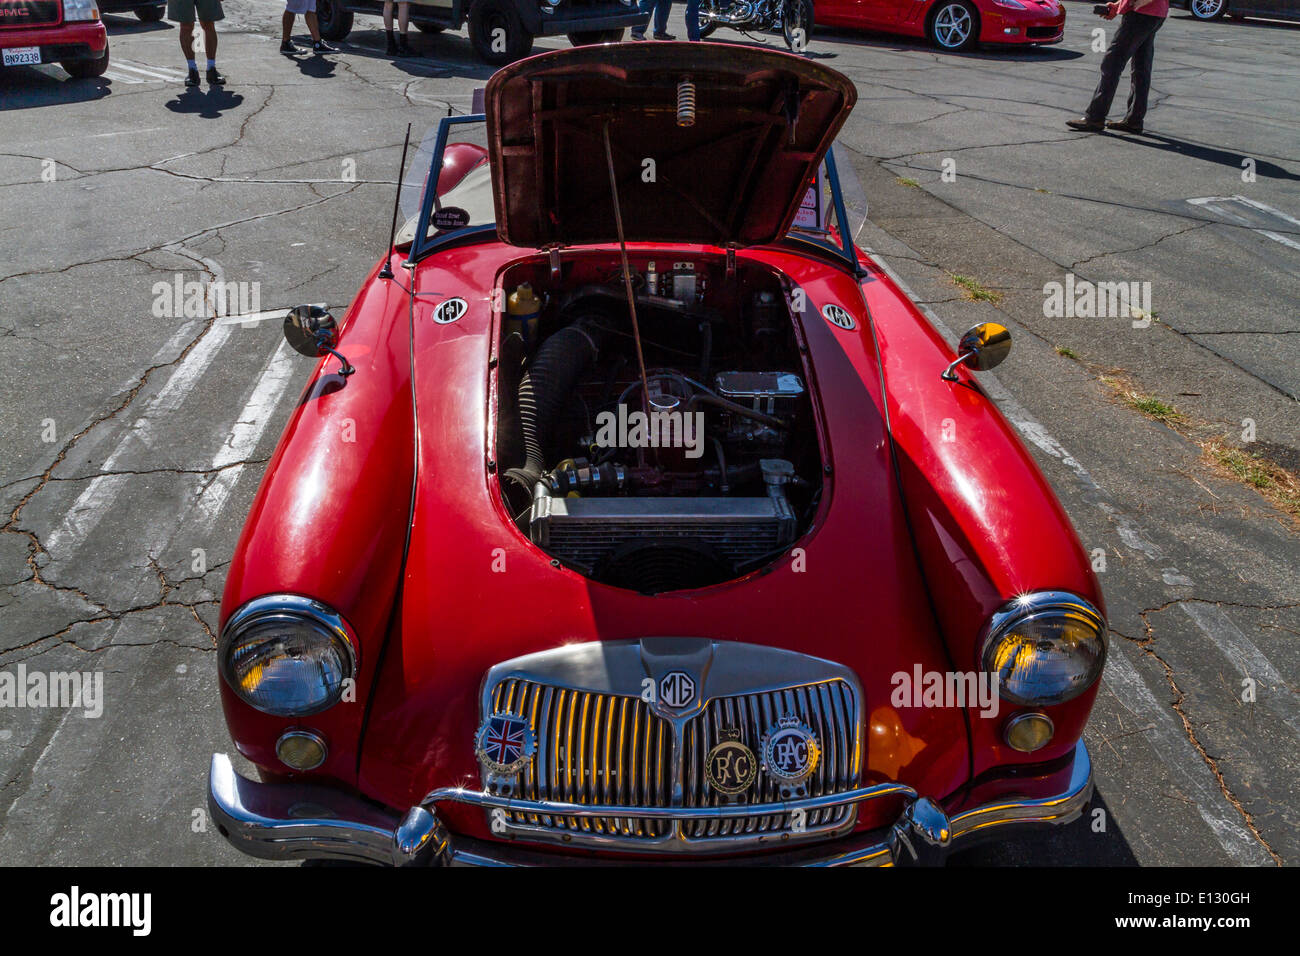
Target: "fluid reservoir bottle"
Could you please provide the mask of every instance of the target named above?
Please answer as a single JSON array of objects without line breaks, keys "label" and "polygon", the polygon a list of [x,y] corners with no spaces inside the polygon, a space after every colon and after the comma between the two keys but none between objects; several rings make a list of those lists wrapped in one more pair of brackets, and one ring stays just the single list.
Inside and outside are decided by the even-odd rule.
[{"label": "fluid reservoir bottle", "polygon": [[508,331],[519,331],[526,347],[530,348],[535,344],[538,320],[541,309],[541,303],[534,294],[530,284],[522,283],[508,297],[507,308],[509,319]]}]

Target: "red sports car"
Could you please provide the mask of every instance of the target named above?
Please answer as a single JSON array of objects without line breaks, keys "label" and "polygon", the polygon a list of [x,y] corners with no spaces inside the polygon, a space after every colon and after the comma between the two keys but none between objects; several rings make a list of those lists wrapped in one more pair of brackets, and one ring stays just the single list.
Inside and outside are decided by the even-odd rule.
[{"label": "red sports car", "polygon": [[85,78],[102,76],[109,66],[108,38],[95,0],[0,0],[0,67],[34,66],[58,62],[72,77]]},{"label": "red sports car", "polygon": [[970,330],[955,353],[877,262],[853,245],[856,203],[831,144],[857,98],[851,80],[811,60],[757,48],[666,43],[582,47],[535,56],[498,71],[487,84],[484,115],[444,119],[430,143],[420,202],[339,323],[321,306],[298,306],[284,319],[290,343],[320,360],[269,465],[228,572],[218,649],[224,711],[237,750],[261,772],[255,782],[214,754],[208,802],[222,834],[245,853],[268,858],[326,857],[383,863],[563,864],[604,857],[663,862],[718,858],[785,864],[934,862],[976,840],[1077,819],[1092,795],[1091,763],[1081,739],[1107,651],[1100,587],[1066,515],[1027,451],[971,373],[1006,357],[1007,330],[988,323]]},{"label": "red sports car", "polygon": [[828,26],[862,28],[930,39],[938,47],[948,50],[968,49],[980,43],[1045,44],[1062,41],[1066,14],[1062,0],[815,0],[815,23]]}]

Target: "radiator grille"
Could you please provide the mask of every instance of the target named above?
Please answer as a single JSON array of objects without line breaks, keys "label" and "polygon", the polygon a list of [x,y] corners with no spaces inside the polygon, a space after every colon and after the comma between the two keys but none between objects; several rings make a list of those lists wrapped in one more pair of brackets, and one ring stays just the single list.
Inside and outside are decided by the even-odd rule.
[{"label": "radiator grille", "polygon": [[[578,691],[510,677],[496,685],[491,695],[493,710],[527,717],[538,742],[535,760],[520,774],[516,796],[526,799],[641,807],[672,807],[674,770],[679,771],[682,788],[681,806],[693,807],[774,802],[781,799],[774,781],[761,771],[747,792],[728,798],[712,789],[705,778],[705,758],[724,728],[740,730],[741,740],[758,756],[763,735],[781,716],[797,716],[815,732],[823,752],[816,771],[807,783],[809,797],[841,792],[855,788],[859,772],[858,703],[853,687],[839,678],[782,690],[713,699],[684,726],[680,746],[674,747],[672,723],[652,712],[640,698]],[[658,843],[673,837],[674,822],[633,817],[585,819],[510,811],[507,818],[514,826],[569,832],[573,843],[583,843],[582,835],[623,841],[630,845]],[[707,845],[708,841],[792,830],[790,814],[758,814],[724,821],[691,821],[683,823],[680,839]],[[850,823],[856,810],[851,805],[808,812],[802,831],[810,835]]]},{"label": "radiator grille", "polygon": [[0,0],[0,28],[21,28],[39,25],[48,25],[60,23],[62,16],[62,8],[60,0]]}]

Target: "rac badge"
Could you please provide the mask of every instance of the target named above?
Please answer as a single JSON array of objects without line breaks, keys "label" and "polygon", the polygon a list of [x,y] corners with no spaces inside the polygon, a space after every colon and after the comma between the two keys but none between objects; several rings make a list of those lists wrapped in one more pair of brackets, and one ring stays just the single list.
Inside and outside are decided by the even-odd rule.
[{"label": "rac badge", "polygon": [[814,773],[820,757],[820,749],[815,733],[795,716],[786,716],[779,719],[768,731],[764,737],[761,746],[763,769],[780,784],[790,788],[798,788]]},{"label": "rac badge", "polygon": [[497,713],[488,717],[478,730],[476,737],[476,754],[481,763],[494,773],[507,776],[516,774],[532,759],[536,748],[535,739],[528,720],[521,716],[504,713]]},{"label": "rac badge", "polygon": [[739,794],[748,789],[755,780],[758,770],[758,762],[753,752],[740,741],[740,730],[723,728],[719,730],[720,742],[709,751],[706,757],[706,778],[713,789],[724,794]]}]

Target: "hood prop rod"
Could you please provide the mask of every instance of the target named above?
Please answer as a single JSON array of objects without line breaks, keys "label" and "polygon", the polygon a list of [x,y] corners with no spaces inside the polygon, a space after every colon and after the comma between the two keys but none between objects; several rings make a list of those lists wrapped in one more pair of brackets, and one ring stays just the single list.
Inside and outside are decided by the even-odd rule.
[{"label": "hood prop rod", "polygon": [[620,248],[622,272],[634,338],[641,382],[642,410],[648,414],[649,410],[649,388],[637,315],[630,267],[628,259],[609,130],[610,121],[606,120],[603,129],[603,137],[616,223],[616,230]]}]

